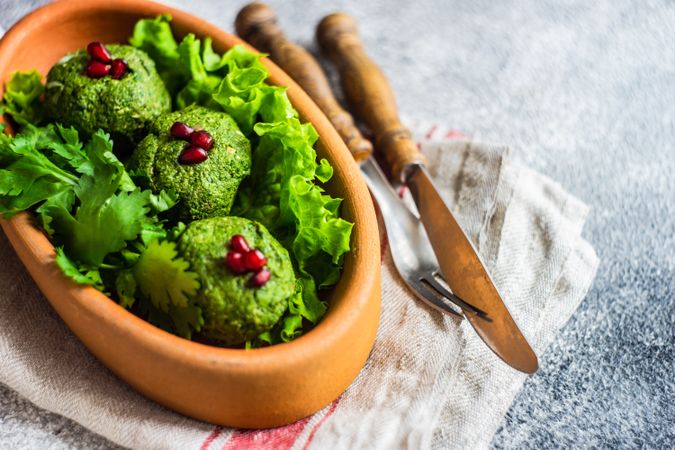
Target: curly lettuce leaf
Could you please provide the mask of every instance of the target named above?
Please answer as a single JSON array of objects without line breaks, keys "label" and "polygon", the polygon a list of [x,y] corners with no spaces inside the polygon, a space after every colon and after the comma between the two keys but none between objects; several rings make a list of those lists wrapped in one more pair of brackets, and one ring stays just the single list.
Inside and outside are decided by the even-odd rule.
[{"label": "curly lettuce leaf", "polygon": [[173,94],[185,83],[186,77],[178,64],[179,57],[178,46],[170,26],[171,16],[167,14],[164,14],[151,19],[144,19],[140,20],[135,24],[132,36],[129,40],[131,45],[144,51],[154,60],[157,70],[168,90]]},{"label": "curly lettuce leaf", "polygon": [[330,164],[326,159],[318,160],[313,146],[318,136],[312,125],[301,123],[287,96],[285,88],[265,84],[268,74],[260,59],[263,55],[257,55],[239,46],[234,46],[218,61],[212,54],[207,55],[212,68],[227,67],[227,73],[212,96],[214,100],[235,119],[244,133],[258,137],[254,141],[252,172],[249,178],[240,188],[233,213],[262,222],[289,249],[296,268],[300,287],[297,292],[289,301],[289,309],[275,329],[258,337],[257,342],[271,343],[288,341],[300,335],[305,321],[316,323],[325,312],[327,306],[318,298],[317,289],[332,286],[338,281],[344,253],[349,252],[352,224],[339,217],[340,200],[326,194],[319,184],[329,181],[334,172]]},{"label": "curly lettuce leaf", "polygon": [[[348,251],[352,224],[339,217],[340,200],[328,196],[315,181],[319,176],[326,182],[332,174],[332,169],[326,169],[327,163],[316,164],[316,154],[312,146],[318,136],[310,124],[301,124],[297,118],[290,118],[282,122],[256,124],[254,130],[261,138],[253,156],[253,170],[249,181],[238,198],[247,195],[241,213],[261,222],[279,236],[284,236],[283,241],[292,252],[300,273],[314,276],[318,285],[322,287],[334,284],[339,276],[342,255]],[[291,229],[289,232],[280,228]]]},{"label": "curly lettuce leaf", "polygon": [[221,80],[221,76],[209,73],[208,72],[202,59],[203,54],[201,41],[192,34],[188,34],[181,42],[178,49],[179,53],[179,64],[188,80],[184,87],[176,94],[176,104],[177,108],[181,109],[196,103],[210,108],[213,104],[212,95]]},{"label": "curly lettuce leaf", "polygon": [[12,119],[20,125],[34,124],[36,125],[43,121],[44,117],[44,112],[40,98],[44,91],[44,86],[41,81],[41,76],[36,70],[24,72],[15,72],[6,86],[1,107],[2,112],[11,115]]},{"label": "curly lettuce leaf", "polygon": [[223,75],[211,73],[221,70],[226,64],[217,53],[213,51],[211,38],[207,38],[203,42],[190,33],[179,43],[175,40],[170,26],[171,16],[166,14],[152,19],[142,19],[135,25],[133,34],[129,41],[131,45],[145,51],[154,60],[161,78],[174,98],[175,109],[182,109],[194,103],[207,106],[213,104],[212,95]]}]

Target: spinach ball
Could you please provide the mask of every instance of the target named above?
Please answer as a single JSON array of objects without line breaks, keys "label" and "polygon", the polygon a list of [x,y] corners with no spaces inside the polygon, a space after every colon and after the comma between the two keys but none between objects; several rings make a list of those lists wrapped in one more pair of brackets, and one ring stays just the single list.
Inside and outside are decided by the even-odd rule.
[{"label": "spinach ball", "polygon": [[[270,329],[279,321],[288,305],[288,299],[295,291],[295,275],[288,252],[269,232],[263,225],[247,219],[231,216],[199,220],[191,222],[178,240],[178,247],[184,259],[190,263],[191,270],[198,274],[201,287],[196,296],[196,302],[201,306],[205,323],[200,333],[205,338],[217,341],[225,345],[238,345]],[[226,262],[227,253],[233,251],[231,241],[234,236],[243,237],[250,250],[260,252],[265,258],[265,269],[271,273],[264,284],[260,285],[252,281],[256,273],[235,271]]]},{"label": "spinach ball", "polygon": [[[228,114],[193,105],[185,109],[161,116],[150,125],[150,133],[140,143],[133,153],[127,164],[128,170],[139,171],[146,176],[151,189],[156,192],[163,190],[172,190],[178,194],[179,203],[171,210],[176,218],[185,221],[228,215],[240,183],[251,171],[251,154],[250,143],[239,129],[235,121]],[[202,151],[207,158],[197,163],[189,163],[181,162],[181,157],[189,147],[194,148],[186,140],[173,136],[170,131],[176,122],[186,125],[195,130],[205,130],[212,138],[212,149]]]},{"label": "spinach ball", "polygon": [[66,55],[48,72],[45,94],[45,108],[49,118],[66,126],[72,126],[85,136],[90,136],[100,128],[108,132],[115,143],[115,150],[127,151],[143,137],[150,122],[159,116],[171,110],[171,100],[170,95],[158,74],[153,60],[143,51],[130,46],[118,45],[108,45],[107,49],[112,57],[124,61],[126,65],[123,75],[118,79],[110,75],[95,78],[88,74],[88,69],[91,59],[85,50]]}]

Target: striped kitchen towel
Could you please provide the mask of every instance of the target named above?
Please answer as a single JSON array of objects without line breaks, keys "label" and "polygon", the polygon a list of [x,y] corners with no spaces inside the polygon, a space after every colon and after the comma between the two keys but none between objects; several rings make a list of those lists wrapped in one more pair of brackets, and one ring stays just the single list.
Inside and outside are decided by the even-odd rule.
[{"label": "striped kitchen towel", "polygon": [[[356,380],[341,397],[314,415],[282,428],[263,430],[235,430],[199,422],[174,413],[139,395],[102,366],[77,340],[53,312],[16,257],[4,235],[0,236],[0,381],[40,407],[67,417],[118,444],[129,448],[217,450],[237,449],[486,448],[526,377],[503,363],[482,343],[468,323],[442,315],[417,301],[397,276],[383,235],[382,312],[377,339],[369,360]],[[416,137],[430,161],[430,170],[440,190],[480,252],[517,323],[540,356],[583,299],[595,275],[598,260],[591,246],[580,236],[588,208],[553,181],[513,161],[507,148],[473,142],[455,130],[415,125]]]}]

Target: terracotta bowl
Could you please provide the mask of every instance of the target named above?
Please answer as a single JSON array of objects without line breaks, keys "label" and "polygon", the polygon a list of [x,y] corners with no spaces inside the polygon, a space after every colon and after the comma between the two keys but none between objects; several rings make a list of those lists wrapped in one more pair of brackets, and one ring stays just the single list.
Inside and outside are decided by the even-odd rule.
[{"label": "terracotta bowl", "polygon": [[[317,149],[320,156],[328,158],[335,168],[335,175],[328,189],[331,194],[345,198],[342,211],[345,218],[355,223],[352,240],[352,249],[346,258],[342,279],[330,294],[328,314],[313,330],[293,342],[254,350],[227,349],[195,343],[164,332],[130,313],[93,288],[78,286],[62,275],[54,262],[54,248],[41,231],[34,227],[31,214],[21,214],[0,223],[17,253],[52,306],[74,333],[97,358],[122,379],[151,399],[191,417],[226,426],[249,428],[273,427],[293,422],[322,408],[338,397],[351,383],[365,363],[373,344],[378,323],[380,303],[379,243],[375,214],[369,193],[349,152],[330,123],[304,92],[280,69],[265,58],[272,84],[288,86],[288,96],[304,120],[312,123],[320,136]],[[222,52],[243,41],[215,26],[181,11],[147,1],[123,0],[115,2],[86,0],[53,3],[39,9],[22,19],[0,40],[0,85],[4,87],[13,71],[35,69],[43,74],[66,53],[83,47],[95,40],[107,43],[127,41],[137,20],[162,13],[173,15],[173,29],[180,36],[192,31],[199,37],[212,36],[216,50]]]}]

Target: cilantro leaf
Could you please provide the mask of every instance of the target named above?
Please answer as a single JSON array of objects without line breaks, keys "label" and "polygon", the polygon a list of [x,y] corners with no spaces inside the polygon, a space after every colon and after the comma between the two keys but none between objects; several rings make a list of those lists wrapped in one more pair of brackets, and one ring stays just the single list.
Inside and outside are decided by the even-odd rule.
[{"label": "cilantro leaf", "polygon": [[41,150],[46,135],[52,135],[54,127],[38,128],[28,124],[19,135],[8,141],[0,140],[0,163],[4,166],[0,170],[0,211],[5,217],[9,217],[57,195],[74,190],[78,180],[76,175],[60,167],[50,160]]},{"label": "cilantro leaf", "polygon": [[136,191],[130,193],[122,192],[106,198],[102,193],[106,187],[97,188],[91,177],[85,176],[76,192],[81,202],[74,215],[62,206],[47,207],[45,213],[52,218],[52,226],[56,231],[55,238],[63,244],[66,251],[80,262],[94,266],[100,266],[107,254],[121,251],[126,246],[126,242],[135,239],[142,230],[142,223],[146,218],[148,199],[147,193]]},{"label": "cilantro leaf", "polygon": [[136,299],[138,284],[132,270],[130,269],[126,269],[118,272],[115,282],[115,288],[119,301],[120,306],[128,309],[132,307],[136,301]]},{"label": "cilantro leaf", "polygon": [[134,280],[118,278],[118,283],[122,287],[133,286],[134,292],[137,285],[144,297],[150,304],[145,306],[152,312],[153,319],[166,328],[167,318],[170,318],[173,328],[180,335],[190,339],[193,331],[200,330],[204,322],[201,309],[192,298],[199,288],[198,276],[193,272],[189,271],[189,263],[179,256],[174,242],[154,240],[150,243],[140,256],[137,262],[131,270]]},{"label": "cilantro leaf", "polygon": [[168,312],[171,305],[182,308],[186,308],[190,302],[189,296],[194,296],[199,288],[198,276],[194,273],[189,271],[189,263],[177,255],[176,243],[156,240],[151,242],[142,254],[133,269],[134,275],[143,294],[147,296],[156,308],[164,312]]},{"label": "cilantro leaf", "polygon": [[81,284],[91,285],[102,291],[113,291],[124,308],[138,307],[154,322],[188,338],[203,325],[201,309],[189,298],[199,287],[196,274],[189,272],[188,264],[177,255],[174,242],[159,242],[168,238],[174,239],[186,227],[180,223],[170,229],[156,216],[176,205],[176,193],[141,191],[112,151],[112,142],[106,133],[99,131],[83,146],[76,131],[51,124],[40,129],[28,123],[17,136],[0,138],[0,212],[7,216],[35,206],[39,222],[57,245],[55,262],[66,276]]},{"label": "cilantro leaf", "polygon": [[198,331],[202,328],[204,321],[201,308],[194,304],[190,304],[185,307],[179,307],[175,305],[171,305],[169,309],[169,315],[173,323],[173,325],[177,334],[190,340],[194,331]]},{"label": "cilantro leaf", "polygon": [[132,183],[122,165],[112,152],[112,142],[107,135],[100,131],[93,135],[85,149],[88,159],[79,165],[78,170],[84,173],[73,190],[80,204],[74,213],[64,204],[46,203],[39,209],[55,232],[55,239],[64,246],[67,253],[81,263],[93,266],[100,266],[107,254],[121,251],[126,246],[126,242],[136,238],[142,230],[145,222],[150,220],[145,216],[149,211],[149,192],[141,192],[138,188],[128,193],[126,183]]},{"label": "cilantro leaf", "polygon": [[101,290],[103,289],[103,284],[100,273],[97,269],[86,269],[79,266],[69,258],[66,255],[61,247],[57,247],[55,261],[64,274],[80,284],[91,285],[96,287]]}]

